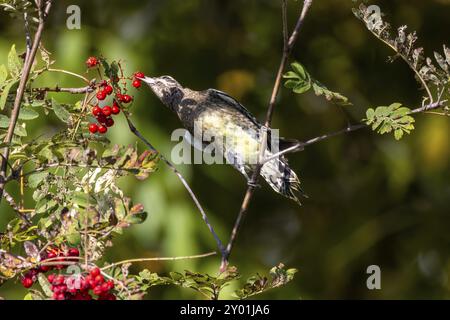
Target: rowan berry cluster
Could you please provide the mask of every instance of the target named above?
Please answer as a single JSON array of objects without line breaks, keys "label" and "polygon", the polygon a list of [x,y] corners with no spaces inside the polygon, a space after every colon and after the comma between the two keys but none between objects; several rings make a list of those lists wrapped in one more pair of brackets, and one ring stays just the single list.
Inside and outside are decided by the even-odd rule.
[{"label": "rowan berry cluster", "polygon": [[78,248],[69,248],[65,250],[55,247],[51,247],[41,254],[41,265],[28,271],[21,279],[22,284],[25,288],[29,288],[37,281],[37,277],[39,273],[45,273],[54,269],[61,270],[68,266],[64,264],[56,264],[59,262],[64,262],[77,261],[80,254]]},{"label": "rowan berry cluster", "polygon": [[[121,89],[118,78],[103,80],[98,87],[96,94],[97,103],[92,108],[91,112],[97,122],[91,122],[88,127],[89,131],[93,134],[98,133],[103,134],[107,132],[109,127],[113,127],[114,123],[112,116],[120,113],[121,109],[121,104],[128,104],[133,101],[133,97],[126,93],[126,88]],[[132,79],[132,86],[138,89],[141,85],[141,80],[139,79],[144,77],[143,72],[136,72],[132,78],[122,78],[124,79]],[[86,62],[87,68],[93,68],[99,66],[99,59],[95,57],[89,57]],[[112,105],[105,105],[101,108],[100,104],[104,104],[105,100],[113,94]]]},{"label": "rowan berry cluster", "polygon": [[[101,300],[116,300],[116,296],[111,292],[114,288],[114,283],[111,279],[106,281],[99,268],[95,267],[90,270],[88,274],[75,274],[65,275],[57,272],[48,274],[47,279],[51,286],[51,290],[53,294],[52,298],[55,300],[90,300],[94,299]],[[30,288],[38,279],[38,274],[48,272],[56,269],[60,272],[70,264],[65,262],[78,262],[80,253],[77,248],[69,248],[63,249],[55,247],[50,247],[42,254],[40,261],[41,265],[28,271],[22,278],[22,285],[26,288]]]},{"label": "rowan berry cluster", "polygon": [[116,300],[116,296],[110,291],[114,289],[114,283],[111,279],[106,281],[99,268],[94,268],[86,275],[70,275],[66,276],[61,274],[50,274],[47,279],[52,285],[51,289],[53,293],[53,300],[91,300],[95,299],[100,300]]}]

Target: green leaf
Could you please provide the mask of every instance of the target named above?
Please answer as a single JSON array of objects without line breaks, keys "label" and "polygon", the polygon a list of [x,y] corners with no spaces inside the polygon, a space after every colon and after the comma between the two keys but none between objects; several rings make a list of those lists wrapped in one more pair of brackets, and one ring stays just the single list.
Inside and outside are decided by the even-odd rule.
[{"label": "green leaf", "polygon": [[308,77],[309,79],[309,74],[308,74],[303,66],[298,62],[295,62],[291,64],[291,66],[294,71],[300,78],[301,79],[306,80]]},{"label": "green leaf", "polygon": [[394,131],[394,136],[396,140],[400,140],[403,137],[404,131],[400,129],[398,129]]},{"label": "green leaf", "polygon": [[400,140],[406,132],[408,135],[414,128],[414,119],[411,115],[411,110],[406,107],[402,107],[402,103],[393,103],[388,106],[380,106],[374,109],[370,108],[366,111],[366,119],[363,119],[367,125],[371,125],[373,131],[376,131],[380,134],[394,132],[394,136],[396,140]]},{"label": "green leaf", "polygon": [[39,185],[49,174],[48,172],[36,172],[38,173],[34,173],[28,176],[28,186],[33,189],[38,187]]},{"label": "green leaf", "polygon": [[70,119],[70,114],[63,106],[59,104],[56,100],[52,99],[52,107],[55,114],[62,122],[68,123]]},{"label": "green leaf", "polygon": [[23,107],[20,110],[20,112],[18,118],[22,120],[31,120],[35,119],[39,117],[39,114],[35,111],[31,109]]},{"label": "green leaf", "polygon": [[7,116],[3,115],[0,114],[0,128],[8,128],[9,126],[10,120]]},{"label": "green leaf", "polygon": [[293,90],[294,93],[301,94],[308,91],[311,87],[311,83],[300,83],[294,87]]},{"label": "green leaf", "polygon": [[5,81],[6,81],[8,74],[7,69],[5,65],[0,65],[0,88]]},{"label": "green leaf", "polygon": [[329,101],[338,105],[352,105],[347,98],[341,94],[330,90],[326,87],[316,80],[312,79],[311,77],[304,67],[298,62],[291,63],[291,66],[293,71],[289,71],[284,74],[283,78],[287,79],[284,86],[293,90],[293,92],[297,94],[301,94],[306,92],[313,88],[316,95],[319,96],[323,96]]},{"label": "green leaf", "polygon": [[17,81],[12,81],[12,80],[8,82],[4,88],[2,93],[0,97],[0,110],[3,110],[6,104],[8,96],[12,88],[16,83],[17,85]]},{"label": "green leaf", "polygon": [[14,134],[20,137],[25,137],[27,136],[27,132],[24,124],[17,123],[14,129]]},{"label": "green leaf", "polygon": [[51,285],[47,278],[43,273],[39,273],[38,277],[38,281],[44,292],[48,297],[52,297],[53,293],[53,292],[51,289]]},{"label": "green leaf", "polygon": [[17,54],[16,50],[15,45],[12,45],[11,49],[8,55],[8,68],[13,78],[18,78],[21,72],[22,68],[22,63]]},{"label": "green leaf", "polygon": [[375,113],[374,109],[370,108],[366,111],[366,116],[367,120],[372,120],[374,118],[375,114]]},{"label": "green leaf", "polygon": [[147,212],[138,212],[138,213],[127,215],[125,218],[125,222],[131,224],[140,224],[144,222],[146,220],[148,215]]}]

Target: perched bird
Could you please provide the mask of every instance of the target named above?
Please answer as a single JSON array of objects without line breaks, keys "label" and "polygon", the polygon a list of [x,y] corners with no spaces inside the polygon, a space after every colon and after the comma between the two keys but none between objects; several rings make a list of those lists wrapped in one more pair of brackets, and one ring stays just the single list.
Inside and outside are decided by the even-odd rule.
[{"label": "perched bird", "polygon": [[[265,159],[276,153],[273,149],[272,132],[270,128],[266,128],[243,106],[233,98],[225,93],[214,89],[209,89],[202,91],[195,91],[184,87],[169,75],[159,77],[147,77],[141,78],[151,89],[164,105],[177,114],[183,126],[192,135],[194,141],[200,141],[202,146],[211,145],[226,159],[227,163],[232,165],[246,177],[249,182],[258,161],[262,144],[261,138],[265,128],[267,131],[267,138],[265,155]],[[300,203],[296,195],[297,192],[302,193],[299,180],[295,172],[289,168],[287,160],[281,156],[267,162],[262,166],[260,174],[275,191],[288,198]],[[279,139],[280,150],[292,145],[292,140]],[[206,132],[214,138],[207,142],[202,135]]]}]

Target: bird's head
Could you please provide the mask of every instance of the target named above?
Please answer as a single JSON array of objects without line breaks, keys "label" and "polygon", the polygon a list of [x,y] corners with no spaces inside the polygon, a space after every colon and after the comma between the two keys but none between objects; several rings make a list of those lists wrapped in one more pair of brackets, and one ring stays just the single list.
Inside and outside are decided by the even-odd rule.
[{"label": "bird's head", "polygon": [[148,85],[158,98],[166,105],[173,110],[175,110],[177,106],[181,101],[184,95],[183,88],[175,79],[170,76],[163,76],[159,77],[150,77],[138,78]]}]

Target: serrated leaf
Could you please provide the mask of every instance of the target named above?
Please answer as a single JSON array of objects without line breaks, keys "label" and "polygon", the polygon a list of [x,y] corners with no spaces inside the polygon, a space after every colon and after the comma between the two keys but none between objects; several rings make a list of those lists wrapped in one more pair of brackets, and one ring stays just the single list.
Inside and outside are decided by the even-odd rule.
[{"label": "serrated leaf", "polygon": [[62,122],[68,123],[70,119],[70,113],[60,104],[56,101],[57,100],[52,99],[52,107],[55,114]]},{"label": "serrated leaf", "polygon": [[15,46],[16,45],[12,45],[8,55],[8,68],[13,78],[18,78],[21,72],[22,68],[22,63],[17,54]]}]

